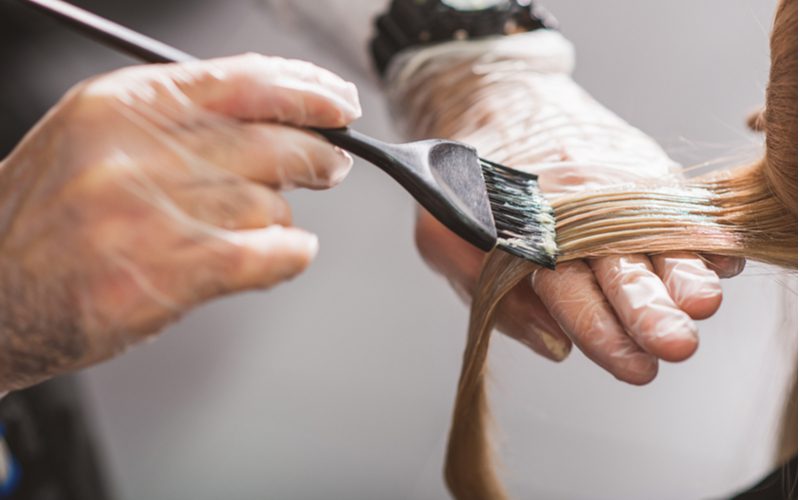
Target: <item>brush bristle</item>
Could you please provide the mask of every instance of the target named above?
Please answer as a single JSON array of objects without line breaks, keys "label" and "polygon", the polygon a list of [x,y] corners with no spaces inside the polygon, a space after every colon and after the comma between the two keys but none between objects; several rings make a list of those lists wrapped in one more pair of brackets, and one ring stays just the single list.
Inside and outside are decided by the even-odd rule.
[{"label": "brush bristle", "polygon": [[532,261],[551,269],[555,268],[558,251],[556,241],[554,211],[540,191],[537,176],[516,170],[486,160],[480,159],[498,237],[497,246],[512,254]]}]

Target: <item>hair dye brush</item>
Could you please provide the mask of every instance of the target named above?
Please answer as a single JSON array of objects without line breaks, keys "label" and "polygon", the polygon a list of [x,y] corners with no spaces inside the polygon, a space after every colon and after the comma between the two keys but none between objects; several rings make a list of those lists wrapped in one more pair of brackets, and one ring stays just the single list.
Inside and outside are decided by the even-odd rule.
[{"label": "hair dye brush", "polygon": [[[518,171],[481,159],[473,147],[459,142],[446,140],[426,140],[402,144],[389,144],[349,129],[315,129],[309,129],[323,136],[329,141],[379,167],[401,184],[417,201],[442,223],[465,240],[486,252],[496,245],[510,253],[550,268],[555,266],[557,251],[555,239],[555,219],[552,209],[539,191],[537,176]],[[101,17],[59,0],[19,0],[23,3],[42,11],[111,47],[150,63],[183,62],[193,60],[192,56]]]}]

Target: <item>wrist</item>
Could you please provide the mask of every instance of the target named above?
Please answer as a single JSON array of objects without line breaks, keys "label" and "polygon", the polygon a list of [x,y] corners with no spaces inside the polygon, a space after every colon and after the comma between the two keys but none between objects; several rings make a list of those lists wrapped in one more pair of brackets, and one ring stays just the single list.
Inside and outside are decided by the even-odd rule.
[{"label": "wrist", "polygon": [[387,84],[393,110],[414,137],[448,137],[466,142],[476,147],[483,156],[512,167],[559,177],[556,182],[541,181],[545,190],[560,191],[584,184],[580,178],[584,172],[592,186],[673,176],[680,170],[656,142],[597,102],[570,78],[574,61],[573,46],[559,33],[548,29],[517,35],[472,41],[454,41],[406,52],[397,56],[388,70]]},{"label": "wrist", "polygon": [[511,108],[518,110],[528,107],[526,102],[508,103],[504,110],[501,96],[488,94],[480,91],[504,78],[514,85],[520,75],[534,75],[567,78],[574,68],[574,52],[572,44],[558,32],[547,29],[507,36],[499,36],[477,40],[453,41],[407,50],[394,57],[386,72],[385,84],[392,114],[398,119],[409,137],[418,138],[439,136],[460,139],[483,122],[472,120],[473,127],[463,127],[464,121],[472,119],[476,114],[501,113]]},{"label": "wrist", "polygon": [[77,309],[55,273],[45,281],[37,279],[23,261],[7,254],[2,256],[0,266],[0,313],[3,317],[0,327],[0,393],[24,388],[71,369],[80,364],[88,349],[88,340],[78,327],[76,317]]}]

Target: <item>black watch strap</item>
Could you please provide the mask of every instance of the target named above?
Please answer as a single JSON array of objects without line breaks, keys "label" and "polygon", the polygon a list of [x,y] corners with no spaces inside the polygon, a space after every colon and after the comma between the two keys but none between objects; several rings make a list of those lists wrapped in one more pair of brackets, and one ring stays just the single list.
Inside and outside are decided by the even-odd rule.
[{"label": "black watch strap", "polygon": [[556,27],[555,19],[531,0],[393,0],[387,12],[376,19],[376,33],[370,44],[373,61],[379,73],[383,76],[392,58],[406,48],[454,40],[473,39],[504,34],[508,35],[516,33]]}]

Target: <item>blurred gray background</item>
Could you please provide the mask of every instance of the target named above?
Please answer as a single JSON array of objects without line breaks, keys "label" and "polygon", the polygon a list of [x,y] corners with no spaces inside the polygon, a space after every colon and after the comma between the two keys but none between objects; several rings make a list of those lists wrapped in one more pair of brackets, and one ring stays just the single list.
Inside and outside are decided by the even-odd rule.
[{"label": "blurred gray background", "polygon": [[[413,205],[409,197],[378,170],[359,161],[343,186],[327,193],[292,192],[296,223],[320,234],[321,254],[308,272],[293,282],[273,290],[220,300],[192,312],[156,341],[85,373],[84,378],[105,456],[120,497],[125,500],[374,499],[447,499],[440,472],[468,313],[443,280],[426,270],[412,243]],[[492,386],[507,480],[517,498],[578,499],[688,499],[720,497],[753,481],[770,469],[784,387],[794,353],[794,278],[765,267],[751,266],[743,277],[725,283],[725,301],[715,318],[701,323],[701,347],[692,359],[679,365],[664,364],[656,381],[645,387],[626,386],[587,361],[577,349],[563,364],[552,364],[513,342],[497,336],[491,356]],[[761,0],[675,0],[668,2],[551,0],[546,3],[578,50],[577,80],[604,104],[657,139],[675,158],[688,166],[722,157],[724,165],[745,161],[759,153],[760,138],[745,131],[744,116],[762,102],[768,66],[768,34],[774,2]],[[162,2],[85,2],[99,11],[195,54],[205,57],[253,51],[308,59],[339,72],[359,85],[365,114],[357,127],[381,138],[395,137],[380,91],[356,50],[363,44],[369,17],[384,1],[333,1],[295,0],[293,8],[251,0]],[[46,39],[21,49],[38,62],[27,70],[28,90],[52,104],[74,81],[131,62],[54,27]]]}]

